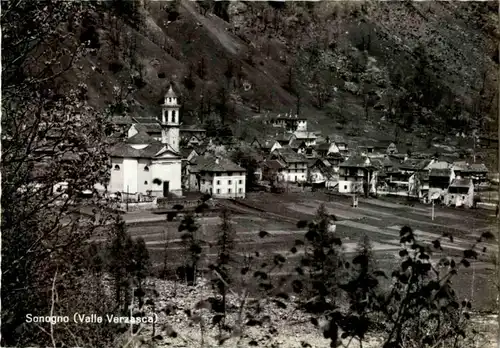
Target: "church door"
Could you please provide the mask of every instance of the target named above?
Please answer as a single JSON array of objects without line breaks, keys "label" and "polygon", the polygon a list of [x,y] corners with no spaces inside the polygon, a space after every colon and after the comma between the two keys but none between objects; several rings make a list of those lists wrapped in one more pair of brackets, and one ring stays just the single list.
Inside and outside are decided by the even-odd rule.
[{"label": "church door", "polygon": [[164,197],[168,197],[169,189],[169,181],[163,181],[163,195]]}]

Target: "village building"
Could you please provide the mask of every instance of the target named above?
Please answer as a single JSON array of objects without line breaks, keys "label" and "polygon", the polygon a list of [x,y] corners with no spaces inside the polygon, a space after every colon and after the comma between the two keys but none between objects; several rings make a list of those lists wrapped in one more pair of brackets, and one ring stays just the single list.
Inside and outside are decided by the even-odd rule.
[{"label": "village building", "polygon": [[189,143],[190,141],[194,141],[195,138],[200,144],[206,137],[206,130],[203,128],[199,127],[195,125],[181,125],[180,130],[180,134],[182,142]]},{"label": "village building", "polygon": [[445,205],[459,207],[464,206],[470,208],[474,205],[474,187],[473,180],[469,178],[467,179],[457,179],[459,178],[453,180],[448,189],[445,195],[444,200]]},{"label": "village building", "polygon": [[386,154],[389,155],[393,155],[398,153],[398,149],[397,147],[394,143],[390,143],[386,150]]},{"label": "village building", "polygon": [[287,114],[283,116],[279,115],[276,117],[271,118],[268,122],[270,124],[274,127],[284,128],[285,130],[293,132],[298,131],[303,131],[307,130],[307,120],[304,118],[298,117],[298,115]]},{"label": "village building", "polygon": [[[336,149],[338,149],[338,151],[341,155],[346,156],[347,156],[349,151],[349,147],[347,141],[341,136],[337,134],[332,134],[334,135],[327,136],[327,142],[331,144],[334,144]],[[332,152],[336,152],[335,150]]]},{"label": "village building", "polygon": [[283,181],[284,179],[284,171],[286,168],[286,164],[278,160],[266,160],[266,161],[262,163],[261,168],[262,166],[262,180],[272,181],[274,180],[278,180],[280,177]]},{"label": "village building", "polygon": [[269,154],[270,153],[276,149],[282,147],[278,141],[274,139],[268,138],[261,138],[255,137],[250,144],[251,146],[264,152]]},{"label": "village building", "polygon": [[117,193],[138,199],[141,196],[167,197],[171,194],[182,196],[181,175],[182,167],[181,163],[182,159],[179,150],[179,107],[175,93],[171,86],[164,98],[164,102],[162,106],[161,125],[161,141],[150,136],[144,131],[138,131],[123,142],[117,144],[110,150],[111,160],[111,176],[107,190],[113,193]]},{"label": "village building", "polygon": [[[401,163],[395,163],[391,161],[392,165],[390,170],[386,170],[387,178],[386,177],[389,192],[401,195],[420,196],[420,183],[414,174],[428,171],[428,166],[433,162],[430,160],[426,160],[407,158]],[[383,160],[384,166],[388,162]],[[386,160],[389,157],[385,157]]]},{"label": "village building", "polygon": [[246,194],[246,170],[235,163],[227,159],[214,156],[198,156],[192,160],[189,166],[189,189],[192,191],[197,191],[211,195],[215,198],[245,198]]},{"label": "village building", "polygon": [[311,161],[308,168],[308,182],[315,186],[321,186],[326,188],[331,189],[338,185],[339,179],[339,175],[337,172],[327,160],[321,159],[317,159]]},{"label": "village building", "polygon": [[304,142],[306,146],[312,146],[316,145],[316,141],[317,137],[315,133],[314,132],[306,131],[295,131],[291,136],[290,143],[293,141]]},{"label": "village building", "polygon": [[307,173],[308,161],[306,157],[293,151],[291,148],[282,148],[274,150],[271,154],[270,160],[278,160],[286,166],[281,172],[283,176],[283,181],[290,182],[305,182],[307,179]]},{"label": "village building", "polygon": [[474,163],[470,164],[464,161],[458,162],[453,162],[453,169],[455,173],[457,179],[472,179],[474,184],[477,185],[487,182],[488,169],[484,164],[480,163]]},{"label": "village building", "polygon": [[369,193],[365,191],[376,192],[376,187],[378,168],[373,164],[371,159],[366,156],[355,155],[349,157],[347,160],[340,164],[339,175],[339,192],[344,193]]},{"label": "village building", "polygon": [[429,172],[429,192],[428,194],[430,199],[435,199],[432,197],[438,197],[441,201],[446,193],[448,188],[451,183],[455,178],[454,172],[452,168],[432,168]]}]

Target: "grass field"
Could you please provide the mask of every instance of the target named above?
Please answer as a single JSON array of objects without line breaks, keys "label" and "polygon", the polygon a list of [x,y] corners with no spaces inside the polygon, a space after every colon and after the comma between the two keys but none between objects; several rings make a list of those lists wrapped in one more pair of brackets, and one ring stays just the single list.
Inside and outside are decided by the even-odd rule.
[{"label": "grass field", "polygon": [[[370,238],[379,267],[387,271],[394,269],[398,264],[399,236],[399,229],[405,225],[411,226],[420,240],[425,244],[432,245],[432,241],[439,238],[444,250],[434,254],[432,259],[437,260],[444,256],[462,257],[464,250],[469,248],[483,232],[489,231],[495,234],[494,211],[455,209],[443,207],[436,207],[435,220],[430,220],[430,206],[420,205],[411,206],[395,202],[375,200],[361,200],[358,209],[350,207],[350,200],[340,197],[329,197],[320,193],[314,195],[297,193],[286,195],[258,194],[251,195],[243,202],[245,206],[232,215],[232,221],[236,234],[236,245],[234,258],[241,261],[245,255],[254,255],[257,251],[261,256],[254,266],[259,267],[263,262],[272,263],[272,259],[277,252],[287,257],[287,261],[281,268],[273,270],[277,275],[286,276],[292,274],[300,259],[300,253],[294,254],[290,252],[296,239],[302,239],[306,230],[299,230],[293,222],[305,218],[311,219],[322,202],[328,211],[337,216],[337,234],[342,239],[344,248],[348,256],[355,251],[358,240],[365,235]],[[497,249],[494,241],[486,241],[478,244],[479,258],[470,269],[464,269],[455,280],[455,287],[460,296],[468,298],[472,297],[477,309],[488,310],[494,305],[496,297],[495,291],[493,258]],[[187,256],[178,231],[179,222],[161,221],[129,226],[129,231],[135,237],[144,237],[156,267],[162,266],[166,249],[168,264],[172,267],[183,264]],[[217,217],[207,217],[200,221],[199,237],[206,241],[200,267],[205,269],[215,256],[216,250],[213,244],[221,220]],[[260,238],[258,234],[262,229],[270,233],[264,238]],[[453,236],[453,242],[447,237],[442,237],[443,231]],[[165,240],[168,233],[168,244],[165,250]],[[235,203],[225,202],[226,206],[230,207]],[[261,210],[251,211],[253,205]]]}]

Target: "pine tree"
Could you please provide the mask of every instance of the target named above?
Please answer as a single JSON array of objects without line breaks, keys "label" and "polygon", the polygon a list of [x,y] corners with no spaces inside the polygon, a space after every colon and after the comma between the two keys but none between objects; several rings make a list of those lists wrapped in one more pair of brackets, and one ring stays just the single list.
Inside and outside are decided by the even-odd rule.
[{"label": "pine tree", "polygon": [[137,287],[136,295],[139,300],[139,307],[142,308],[145,293],[143,287],[144,281],[149,274],[150,266],[151,265],[149,253],[146,246],[144,239],[141,237],[134,242],[132,253],[133,253],[133,272],[135,283]]},{"label": "pine tree", "polygon": [[217,259],[215,265],[212,267],[215,274],[212,281],[213,286],[217,290],[221,297],[221,304],[220,309],[221,313],[216,313],[222,316],[219,322],[219,328],[221,329],[225,322],[226,310],[226,299],[229,287],[232,283],[232,276],[231,278],[232,270],[230,264],[232,260],[231,254],[234,249],[235,245],[234,241],[235,237],[235,231],[232,225],[230,213],[228,210],[224,209],[220,213],[221,223],[218,228],[216,245],[217,249]]},{"label": "pine tree", "polygon": [[328,214],[324,205],[322,203],[317,211],[315,220],[309,224],[309,229],[305,236],[306,240],[305,254],[301,264],[309,269],[309,280],[312,286],[310,290],[310,294],[314,301],[310,301],[310,306],[308,309],[312,311],[331,309],[335,307],[338,291],[338,284],[344,275],[344,266],[343,257],[341,251],[341,240],[336,235],[334,231],[331,227],[336,219],[335,217]]},{"label": "pine tree", "polygon": [[125,222],[119,218],[117,218],[111,241],[108,247],[108,262],[107,267],[114,280],[115,294],[115,300],[118,307],[126,311],[130,301],[130,295],[131,279],[130,275],[134,268],[131,266],[133,247],[133,242],[130,236],[127,234]]},{"label": "pine tree", "polygon": [[181,235],[182,243],[185,248],[186,252],[189,256],[186,260],[183,269],[183,274],[186,282],[195,284],[196,280],[197,268],[201,257],[202,251],[201,241],[198,239],[197,233],[199,226],[194,215],[191,213],[185,216],[178,228],[178,232],[185,232]]}]

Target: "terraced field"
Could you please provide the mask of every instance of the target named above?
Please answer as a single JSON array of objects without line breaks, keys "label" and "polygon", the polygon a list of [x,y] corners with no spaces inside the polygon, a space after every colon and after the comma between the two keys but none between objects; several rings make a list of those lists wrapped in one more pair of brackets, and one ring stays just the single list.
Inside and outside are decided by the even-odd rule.
[{"label": "terraced field", "polygon": [[[400,228],[405,225],[411,226],[421,241],[431,245],[433,240],[440,238],[443,250],[432,257],[436,260],[445,255],[460,257],[465,249],[469,248],[484,231],[491,231],[495,236],[494,214],[488,211],[468,210],[459,210],[437,207],[434,221],[431,220],[430,207],[422,205],[410,206],[377,200],[361,200],[358,208],[350,208],[350,201],[343,198],[303,195],[283,198],[268,193],[248,198],[241,203],[228,201],[223,203],[235,212],[232,218],[234,228],[236,232],[236,258],[260,252],[262,258],[271,258],[277,253],[287,256],[287,261],[283,267],[275,272],[284,275],[289,274],[297,264],[300,253],[292,254],[290,250],[296,239],[301,239],[305,231],[297,228],[294,222],[304,218],[312,218],[320,204],[324,203],[327,210],[338,218],[337,225],[337,233],[342,239],[345,250],[348,254],[354,252],[358,241],[363,235],[367,235],[372,242],[374,252],[381,268],[392,269],[398,258]],[[476,250],[480,251],[479,260],[473,263],[473,267],[463,270],[455,282],[456,289],[463,297],[479,299],[476,308],[487,310],[495,303],[493,278],[495,280],[493,260],[497,249],[494,241],[478,243]],[[129,230],[134,237],[144,237],[155,264],[162,264],[166,249],[169,264],[182,264],[186,256],[183,248],[178,230],[179,222],[154,221],[130,225]],[[203,264],[207,265],[216,252],[212,245],[220,222],[218,217],[202,218],[199,232],[202,239],[206,241]],[[264,238],[260,238],[258,233],[263,230],[270,233]],[[443,231],[453,236],[453,242],[448,238],[442,237]]]}]

